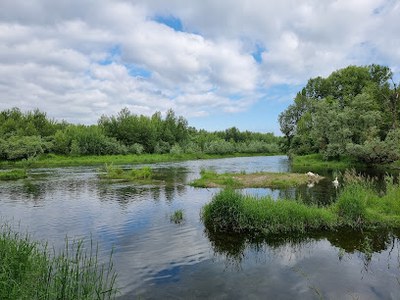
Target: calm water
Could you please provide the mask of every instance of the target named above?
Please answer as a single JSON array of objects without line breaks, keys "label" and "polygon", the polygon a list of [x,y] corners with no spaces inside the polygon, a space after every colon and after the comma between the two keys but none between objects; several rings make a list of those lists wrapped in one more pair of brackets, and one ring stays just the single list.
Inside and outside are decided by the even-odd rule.
[{"label": "calm water", "polygon": [[[0,183],[0,217],[20,224],[21,229],[28,229],[37,240],[47,240],[56,247],[62,246],[65,236],[83,238],[91,235],[101,245],[101,255],[106,259],[111,248],[115,248],[114,259],[122,299],[194,299],[198,298],[225,299],[320,299],[400,299],[400,259],[399,232],[340,232],[315,234],[308,236],[274,237],[267,240],[250,240],[241,236],[218,236],[207,233],[200,219],[200,211],[203,205],[211,200],[217,189],[195,189],[186,184],[197,177],[202,167],[220,172],[243,170],[247,172],[264,171],[285,172],[291,170],[285,156],[193,161],[152,165],[160,181],[154,185],[138,185],[131,183],[109,183],[99,180],[97,167],[42,169],[33,170],[30,180]],[[303,187],[287,190],[249,189],[245,192],[260,195],[270,194],[275,198],[301,196],[305,201],[322,205],[335,200],[336,192],[329,178],[312,188]],[[185,217],[184,224],[170,223],[170,216],[176,209],[183,209]]]}]

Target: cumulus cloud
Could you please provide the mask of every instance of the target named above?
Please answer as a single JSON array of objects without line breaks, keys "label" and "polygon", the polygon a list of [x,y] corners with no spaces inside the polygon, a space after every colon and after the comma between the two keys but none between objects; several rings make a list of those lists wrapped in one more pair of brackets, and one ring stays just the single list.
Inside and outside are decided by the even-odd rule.
[{"label": "cumulus cloud", "polygon": [[[108,0],[57,1],[45,0],[3,0],[0,12],[0,109],[16,106],[26,109],[39,108],[48,112],[50,116],[74,122],[94,123],[101,114],[115,114],[125,106],[140,114],[150,114],[172,108],[187,117],[211,115],[215,112],[230,113],[245,111],[260,99],[268,99],[269,89],[278,84],[302,84],[310,77],[328,74],[338,68],[351,64],[383,63],[395,70],[400,61],[397,17],[400,12],[399,1],[370,0],[300,1],[286,0],[272,3],[259,0],[251,1],[202,1]],[[180,21],[183,27],[176,30],[159,21],[156,16],[172,17]],[[252,56],[258,51],[258,60]]]}]

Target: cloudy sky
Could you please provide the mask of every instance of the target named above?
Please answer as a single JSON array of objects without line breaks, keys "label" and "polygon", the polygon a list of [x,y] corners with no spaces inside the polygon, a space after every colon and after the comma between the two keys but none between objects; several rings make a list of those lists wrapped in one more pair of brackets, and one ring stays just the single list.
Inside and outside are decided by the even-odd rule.
[{"label": "cloudy sky", "polygon": [[332,71],[351,64],[362,65],[374,63],[387,65],[392,68],[398,81],[400,68],[400,0],[310,0],[306,1],[284,0],[275,1],[257,0],[68,0],[0,0],[0,110],[16,106],[24,110],[39,109],[47,112],[50,117],[76,123],[94,124],[102,114],[117,114],[124,106],[137,114],[151,115],[156,111],[164,112],[170,108],[187,118],[190,125],[211,130],[219,130],[234,126],[242,130],[248,130],[279,133],[278,116],[291,102],[294,96],[310,77],[329,75]]}]

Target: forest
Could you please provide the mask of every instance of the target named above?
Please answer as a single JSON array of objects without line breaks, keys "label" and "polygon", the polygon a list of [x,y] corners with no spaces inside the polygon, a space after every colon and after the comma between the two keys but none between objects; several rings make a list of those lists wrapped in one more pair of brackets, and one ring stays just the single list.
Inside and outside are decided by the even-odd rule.
[{"label": "forest", "polygon": [[246,131],[241,131],[234,127],[221,131],[209,132],[205,130],[198,130],[189,126],[187,120],[181,116],[177,117],[173,110],[169,110],[164,117],[159,111],[150,116],[137,115],[124,108],[117,115],[101,116],[96,125],[71,124],[64,121],[57,121],[48,117],[46,113],[37,109],[23,113],[18,107],[0,111],[0,159],[12,161],[37,157],[41,155],[52,154],[71,156],[156,153],[161,154],[167,153],[176,154],[191,153],[218,154],[249,153],[276,153],[280,151],[279,145],[282,139],[271,133],[257,133]]},{"label": "forest", "polygon": [[284,150],[291,155],[301,155],[315,153],[319,153],[327,160],[347,158],[367,164],[376,164],[392,162],[400,158],[400,137],[399,120],[400,112],[398,84],[394,82],[392,71],[388,67],[374,64],[367,66],[349,66],[334,72],[326,78],[318,77],[310,79],[306,85],[296,96],[293,104],[280,114],[279,119],[281,130],[284,135]]}]

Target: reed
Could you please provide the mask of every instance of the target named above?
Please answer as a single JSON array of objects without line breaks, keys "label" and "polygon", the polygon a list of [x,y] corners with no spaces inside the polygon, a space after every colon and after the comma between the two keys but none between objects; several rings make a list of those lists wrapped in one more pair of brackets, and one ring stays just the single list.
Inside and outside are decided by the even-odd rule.
[{"label": "reed", "polygon": [[22,234],[14,230],[7,224],[3,224],[0,228],[0,258],[1,262],[0,273],[0,299],[115,299],[117,291],[115,286],[116,280],[116,274],[113,270],[112,253],[107,264],[101,264],[98,258],[98,246],[91,241],[88,245],[81,240],[70,243],[66,241],[64,250],[59,253],[52,251],[44,244],[32,241],[28,234]]}]

